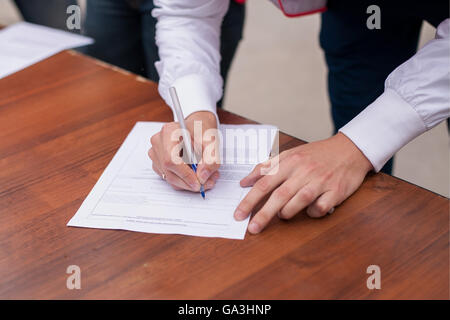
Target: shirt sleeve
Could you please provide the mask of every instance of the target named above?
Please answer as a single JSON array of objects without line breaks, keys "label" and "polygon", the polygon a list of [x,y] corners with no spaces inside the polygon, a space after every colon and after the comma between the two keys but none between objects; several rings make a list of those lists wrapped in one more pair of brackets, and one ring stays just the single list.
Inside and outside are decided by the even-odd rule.
[{"label": "shirt sleeve", "polygon": [[442,121],[449,117],[450,109],[450,43],[449,39],[450,19],[446,19],[438,26],[435,38],[430,41],[411,58],[394,70],[385,81],[385,90],[383,94],[346,125],[339,130],[355,143],[373,165],[375,171],[379,171],[390,158],[401,148],[416,137],[435,126]]},{"label": "shirt sleeve", "polygon": [[[228,8],[229,0],[154,0],[155,8],[151,13],[157,19],[156,30],[156,41],[160,59],[155,65],[160,77],[158,91],[167,104],[173,109],[172,103],[168,89],[173,86],[176,88],[184,116],[187,117],[191,114],[198,111],[210,111],[216,115],[216,103],[221,98],[223,91],[223,81],[220,74],[220,32],[222,20]],[[173,118],[177,121],[175,113]]]}]

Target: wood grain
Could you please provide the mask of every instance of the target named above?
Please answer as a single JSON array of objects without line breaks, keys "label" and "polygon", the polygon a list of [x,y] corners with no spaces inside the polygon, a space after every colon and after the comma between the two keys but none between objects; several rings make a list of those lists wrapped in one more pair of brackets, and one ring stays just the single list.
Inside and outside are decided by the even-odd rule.
[{"label": "wood grain", "polygon": [[[15,74],[0,80],[0,226],[0,299],[28,298],[35,299],[120,299],[240,299],[449,299],[449,200],[414,185],[383,174],[373,174],[367,177],[359,191],[337,208],[334,214],[323,219],[315,220],[301,214],[289,222],[274,220],[269,228],[258,236],[248,235],[244,241],[67,227],[66,223],[73,216],[136,121],[171,121],[172,113],[160,98],[155,84],[71,51],[65,51]],[[366,288],[366,268],[373,263],[381,267],[382,289],[371,291]],[[82,290],[66,289],[66,268],[73,264],[80,266]],[[219,116],[224,123],[248,123],[252,121],[222,110]],[[282,150],[305,143],[281,133],[280,144]]]}]

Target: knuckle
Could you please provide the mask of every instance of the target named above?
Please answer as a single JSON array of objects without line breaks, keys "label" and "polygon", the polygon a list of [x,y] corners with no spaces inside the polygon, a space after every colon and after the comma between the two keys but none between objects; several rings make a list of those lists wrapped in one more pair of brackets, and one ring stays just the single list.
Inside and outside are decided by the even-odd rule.
[{"label": "knuckle", "polygon": [[154,145],[156,144],[159,136],[159,133],[158,133],[154,135],[150,138],[150,140],[151,144]]},{"label": "knuckle", "polygon": [[309,203],[313,201],[314,199],[314,193],[310,188],[304,187],[300,192],[299,196],[302,201]]},{"label": "knuckle", "polygon": [[315,171],[318,167],[317,163],[314,161],[309,161],[305,167],[305,171],[309,174]]},{"label": "knuckle", "polygon": [[333,178],[333,172],[328,170],[322,172],[319,177],[318,179],[320,183],[320,184],[325,185],[325,184],[329,184],[330,180],[331,182]]},{"label": "knuckle", "polygon": [[293,153],[293,154],[289,156],[289,160],[293,163],[298,163],[305,158],[304,157],[301,153]]},{"label": "knuckle", "polygon": [[261,192],[262,193],[268,193],[270,190],[270,184],[268,179],[264,178],[263,178],[259,180],[255,183],[255,188]]},{"label": "knuckle", "polygon": [[263,174],[267,171],[269,167],[268,165],[264,163],[262,163],[258,164],[252,171],[251,174]]},{"label": "knuckle", "polygon": [[330,207],[326,202],[322,201],[318,201],[315,205],[315,208],[318,213],[322,215],[326,214]]},{"label": "knuckle", "polygon": [[274,193],[273,193],[276,198],[283,199],[287,199],[291,197],[292,196],[292,192],[288,187],[284,186],[281,186],[275,190]]},{"label": "knuckle", "polygon": [[167,123],[162,126],[161,130],[161,134],[164,135],[165,135],[171,132],[171,130],[172,132],[174,128],[174,124],[172,121],[171,123]]},{"label": "knuckle", "polygon": [[163,162],[163,166],[167,168],[172,168],[174,165],[173,161],[170,158],[170,157],[166,158],[165,158]]}]

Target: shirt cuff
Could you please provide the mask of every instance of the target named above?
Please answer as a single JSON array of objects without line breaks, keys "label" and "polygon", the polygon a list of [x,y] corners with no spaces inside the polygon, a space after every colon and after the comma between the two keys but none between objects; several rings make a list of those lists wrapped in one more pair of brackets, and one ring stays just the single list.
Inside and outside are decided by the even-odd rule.
[{"label": "shirt cuff", "polygon": [[386,88],[384,93],[380,96],[357,116],[342,128],[338,130],[347,136],[363,153],[372,164],[377,173],[391,157],[401,148],[416,137],[426,131],[426,127],[422,120],[413,107],[392,89]]},{"label": "shirt cuff", "polygon": [[[186,118],[194,112],[203,111],[207,111],[211,112],[216,116],[217,124],[219,124],[219,121],[216,110],[216,104],[217,102],[211,89],[207,78],[198,74],[191,74],[179,78],[172,84],[176,89],[184,117]],[[178,120],[174,111],[174,118],[176,122]],[[172,104],[170,104],[172,109],[173,110]]]}]

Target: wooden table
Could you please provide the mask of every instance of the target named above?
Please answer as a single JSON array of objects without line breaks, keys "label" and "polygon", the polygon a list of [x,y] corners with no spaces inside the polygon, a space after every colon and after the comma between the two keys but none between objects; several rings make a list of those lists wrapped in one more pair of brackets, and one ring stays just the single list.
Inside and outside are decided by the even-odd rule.
[{"label": "wooden table", "polygon": [[[75,213],[133,126],[136,121],[170,121],[172,113],[159,96],[154,83],[70,51],[65,51],[0,81],[0,298],[56,298],[207,299],[211,298],[288,299],[449,299],[449,200],[419,187],[384,174],[370,175],[359,190],[330,216],[316,220],[300,214],[289,222],[276,220],[262,233],[256,236],[247,234],[245,240],[234,240],[67,227],[66,223]],[[66,267],[77,264],[81,269],[81,290],[67,290],[66,285]],[[369,290],[366,286],[368,265],[378,265],[381,269],[381,290]],[[288,135],[280,134],[280,147],[285,149],[305,143]],[[220,117],[224,123],[249,123],[246,119],[222,110]]]}]

